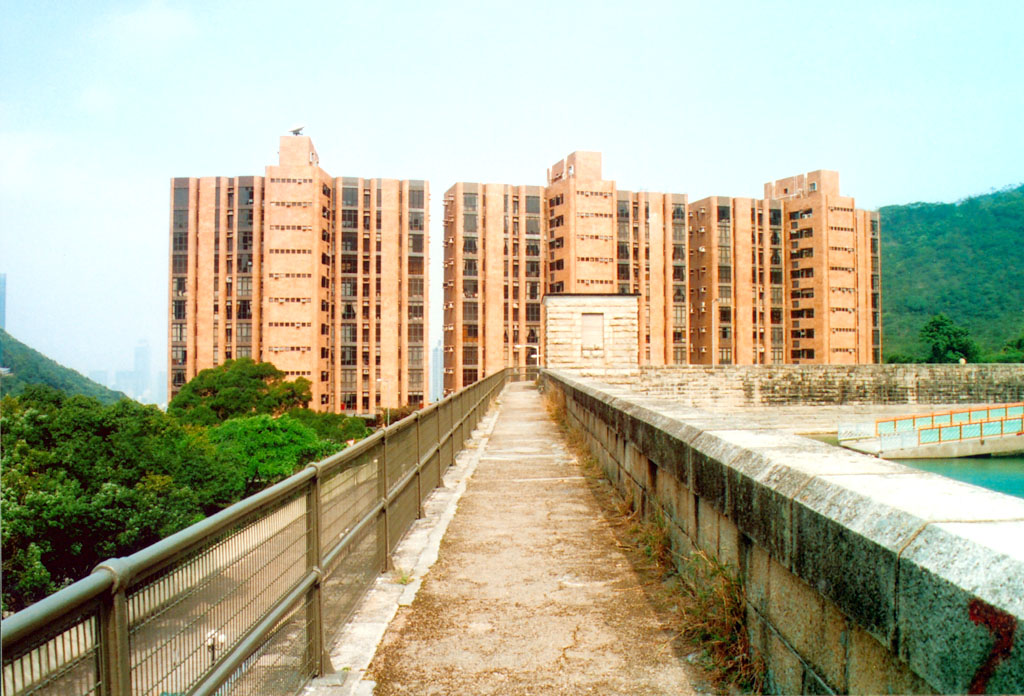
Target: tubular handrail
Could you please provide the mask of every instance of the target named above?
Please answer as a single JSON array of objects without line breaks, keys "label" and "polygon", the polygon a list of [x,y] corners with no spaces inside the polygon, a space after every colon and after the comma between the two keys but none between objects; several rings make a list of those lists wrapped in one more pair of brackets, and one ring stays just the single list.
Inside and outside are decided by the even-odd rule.
[{"label": "tubular handrail", "polygon": [[58,618],[70,614],[85,604],[99,597],[115,585],[115,575],[106,568],[99,572],[94,572],[57,592],[25,608],[0,622],[0,639],[4,651],[29,635],[57,622]]},{"label": "tubular handrail", "polygon": [[[384,563],[409,524],[421,513],[428,468],[431,487],[438,484],[472,429],[505,383],[530,373],[513,367],[494,373],[327,458],[307,466],[286,479],[136,553],[100,563],[90,575],[2,621],[3,692],[14,696],[59,678],[71,680],[61,693],[87,692],[110,696],[126,696],[137,689],[146,691],[174,680],[175,690],[211,694],[258,662],[258,653],[305,602],[306,664],[311,676],[321,673],[324,635],[321,588],[355,549],[358,576],[369,578],[381,569],[366,565],[358,549],[375,536],[373,562]],[[190,596],[205,597],[211,582],[222,582],[240,562],[251,572],[237,583],[246,588],[270,572],[264,583],[274,591],[261,597],[255,615],[244,605],[207,605],[202,602],[231,600],[231,592],[211,595],[189,610]],[[188,626],[167,638],[158,632],[150,643],[141,632],[150,621],[157,631],[170,620],[177,626],[186,618]],[[305,566],[296,578],[294,561],[286,561],[305,537]],[[197,636],[211,624],[214,628],[205,639],[212,665],[203,669],[204,645]],[[229,624],[234,635],[230,642],[216,630]],[[359,519],[349,519],[345,495],[352,496],[351,510]],[[171,641],[185,642],[182,656]],[[357,594],[369,587],[367,579],[354,590]],[[147,662],[161,649],[158,663]],[[284,574],[272,574],[285,561]],[[75,635],[61,634],[71,626]]]}]

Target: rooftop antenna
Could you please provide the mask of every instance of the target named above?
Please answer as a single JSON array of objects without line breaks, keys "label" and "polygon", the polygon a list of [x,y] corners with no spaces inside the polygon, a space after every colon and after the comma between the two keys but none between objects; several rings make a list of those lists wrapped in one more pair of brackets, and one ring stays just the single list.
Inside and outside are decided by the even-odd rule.
[{"label": "rooftop antenna", "polygon": [[296,136],[300,135],[303,130],[306,126],[304,125],[296,125],[289,129],[289,131],[292,135]]}]

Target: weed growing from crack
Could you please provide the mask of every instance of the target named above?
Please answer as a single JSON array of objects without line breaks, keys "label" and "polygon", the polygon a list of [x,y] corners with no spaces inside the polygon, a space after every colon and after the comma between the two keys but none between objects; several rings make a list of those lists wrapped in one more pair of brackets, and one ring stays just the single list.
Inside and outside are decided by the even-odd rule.
[{"label": "weed growing from crack", "polygon": [[411,570],[399,568],[394,569],[394,582],[404,586],[410,584],[414,578]]}]

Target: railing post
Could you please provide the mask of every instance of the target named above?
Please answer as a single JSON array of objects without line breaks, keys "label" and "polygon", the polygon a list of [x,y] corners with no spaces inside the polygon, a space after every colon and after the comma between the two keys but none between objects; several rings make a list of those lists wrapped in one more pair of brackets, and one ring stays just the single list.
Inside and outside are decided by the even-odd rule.
[{"label": "railing post", "polygon": [[447,470],[448,466],[442,462],[443,441],[442,440],[442,417],[441,404],[439,404],[436,411],[436,416],[435,420],[437,437],[436,440],[438,448],[438,484],[440,485],[444,472]]},{"label": "railing post", "polygon": [[306,600],[307,663],[313,666],[315,675],[320,676],[324,674],[324,633],[322,607],[322,590],[324,570],[322,566],[321,537],[320,531],[321,523],[321,486],[320,469],[317,465],[316,475],[309,483],[306,499],[307,545],[306,562],[308,571],[315,570],[319,577],[310,590]]},{"label": "railing post", "polygon": [[131,690],[128,617],[125,588],[116,583],[110,594],[104,596],[101,602],[99,613],[100,675],[103,696],[130,696]]},{"label": "railing post", "polygon": [[385,426],[381,449],[381,454],[377,459],[378,469],[377,473],[378,483],[378,496],[383,503],[382,512],[382,521],[383,529],[379,531],[378,537],[382,555],[382,573],[390,570],[389,506],[387,500],[389,487],[387,478],[387,446],[388,432]]},{"label": "railing post", "polygon": [[422,456],[420,426],[420,414],[418,411],[415,416],[416,450],[416,477],[417,499],[417,519],[424,517],[423,508],[422,471],[424,464]]}]

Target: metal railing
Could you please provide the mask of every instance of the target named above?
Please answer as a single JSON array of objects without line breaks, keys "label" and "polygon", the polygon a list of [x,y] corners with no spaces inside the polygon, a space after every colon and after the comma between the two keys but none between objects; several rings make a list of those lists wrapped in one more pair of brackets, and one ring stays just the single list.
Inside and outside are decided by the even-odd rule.
[{"label": "metal railing", "polygon": [[933,428],[939,426],[948,426],[963,423],[971,423],[1024,415],[1024,402],[999,405],[977,409],[954,410],[928,414],[905,416],[877,420],[875,426],[875,434],[879,436],[889,434],[915,431],[924,428]]},{"label": "metal railing", "polygon": [[917,445],[951,442],[970,439],[979,439],[989,437],[999,437],[1024,434],[1024,418],[1016,414],[1010,417],[952,425],[944,425],[931,428],[923,428],[917,431]]},{"label": "metal railing", "polygon": [[105,696],[186,694],[295,693],[324,670],[326,649],[381,570],[401,537],[421,512],[423,499],[435,486],[506,381],[526,378],[525,371],[511,369],[497,372],[261,492],[132,555],[103,562],[89,576],[2,621],[3,694],[94,694]]}]

